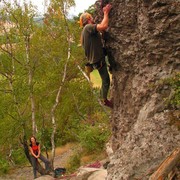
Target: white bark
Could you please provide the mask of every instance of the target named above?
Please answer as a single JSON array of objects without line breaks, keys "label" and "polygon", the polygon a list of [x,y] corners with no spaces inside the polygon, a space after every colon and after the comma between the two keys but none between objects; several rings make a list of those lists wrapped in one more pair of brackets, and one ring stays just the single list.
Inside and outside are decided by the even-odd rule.
[{"label": "white bark", "polygon": [[25,40],[26,57],[26,62],[28,66],[28,82],[30,93],[31,110],[31,114],[32,128],[32,133],[35,137],[37,130],[35,116],[35,102],[34,95],[33,80],[33,70],[30,63],[29,52],[30,54],[30,36],[28,35],[26,35],[24,40]]},{"label": "white bark", "polygon": [[[35,105],[33,89],[33,70],[30,64],[29,54],[30,50],[30,35],[26,34],[24,34],[24,38],[26,53],[26,59],[27,67],[24,67],[28,69],[28,82],[30,93],[31,112],[32,127],[32,131],[33,135],[35,135],[37,130],[36,131],[35,114]],[[19,112],[18,113],[20,117],[20,111],[18,106],[17,99],[13,93],[14,92],[13,87],[13,77],[15,70],[15,62],[23,66],[23,65],[15,56],[13,51],[15,48],[13,44],[9,41],[8,32],[8,27],[5,27],[4,23],[2,26],[3,34],[6,36],[7,42],[6,44],[0,46],[0,49],[11,57],[12,61],[12,71],[10,75],[9,74],[7,75],[10,87],[11,90],[13,95],[14,101]],[[19,28],[18,23],[18,21],[14,15],[15,14],[11,14],[14,18],[15,19],[17,24],[16,23],[17,28]],[[9,9],[4,9],[8,12],[6,13],[12,13],[8,11],[10,10]],[[16,24],[12,24],[11,27],[14,27],[15,25]],[[7,5],[5,1],[3,1],[6,5]],[[29,27],[28,26],[26,30],[28,30]]]},{"label": "white bark", "polygon": [[66,29],[68,45],[67,59],[65,64],[64,66],[63,77],[58,90],[56,97],[55,102],[51,110],[51,116],[52,126],[53,130],[51,136],[52,153],[52,157],[51,162],[53,167],[53,165],[55,154],[55,140],[56,128],[56,124],[55,111],[57,108],[57,107],[59,104],[61,93],[63,86],[64,83],[66,79],[67,71],[67,67],[69,60],[71,56],[71,44],[70,33],[68,25],[66,21],[66,18],[64,13],[64,17]]}]

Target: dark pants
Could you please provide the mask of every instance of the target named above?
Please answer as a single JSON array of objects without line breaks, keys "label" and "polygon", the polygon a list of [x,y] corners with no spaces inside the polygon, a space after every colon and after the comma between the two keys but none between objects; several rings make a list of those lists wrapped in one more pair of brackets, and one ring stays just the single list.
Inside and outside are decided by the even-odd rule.
[{"label": "dark pants", "polygon": [[102,80],[102,84],[100,92],[101,98],[106,99],[107,99],[109,89],[110,85],[110,79],[109,74],[107,68],[106,62],[104,61],[100,62],[99,62],[92,65],[94,69],[97,69],[99,73]]},{"label": "dark pants", "polygon": [[40,154],[40,156],[37,160],[37,158],[36,158],[33,156],[31,156],[31,160],[33,168],[34,179],[35,178],[37,177],[37,163],[38,159],[40,159],[41,160],[45,163],[45,168],[47,172],[50,168],[50,164],[49,160],[44,157],[44,156]]}]

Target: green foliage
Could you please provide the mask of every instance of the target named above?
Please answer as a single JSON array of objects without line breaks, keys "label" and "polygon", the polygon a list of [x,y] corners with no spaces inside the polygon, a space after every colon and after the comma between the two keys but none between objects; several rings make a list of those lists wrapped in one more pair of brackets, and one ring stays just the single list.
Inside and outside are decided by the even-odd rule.
[{"label": "green foliage", "polygon": [[169,104],[174,106],[176,107],[180,107],[180,73],[176,73],[173,77],[168,78],[163,81],[163,83],[169,85],[172,90],[172,94],[169,100],[168,101]]},{"label": "green foliage", "polygon": [[106,126],[102,124],[97,124],[93,126],[86,125],[81,128],[80,132],[79,137],[81,145],[89,152],[98,152],[103,150],[105,143],[108,139],[110,135],[110,132]]},{"label": "green foliage", "polygon": [[[6,43],[7,41],[7,37],[6,36],[0,35],[0,45],[2,45]],[[13,35],[12,36],[11,42],[14,43],[18,43],[18,41],[17,36]],[[8,34],[8,36],[9,36],[9,35]]]},{"label": "green foliage", "polygon": [[67,169],[69,173],[70,172],[71,173],[75,171],[80,167],[81,161],[81,155],[82,154],[78,153],[74,155],[70,158],[70,159],[68,163]]},{"label": "green foliage", "polygon": [[22,148],[17,148],[19,149],[14,150],[12,154],[12,158],[15,164],[22,165],[26,163],[27,161],[26,157],[25,156],[24,152]]},{"label": "green foliage", "polygon": [[[65,1],[55,0],[51,5],[44,19],[43,23],[39,24],[33,21],[36,14],[33,7],[25,4],[24,7],[13,5],[15,6],[8,5],[0,10],[0,16],[4,23],[8,22],[10,26],[6,28],[3,22],[0,28],[0,45],[4,44],[5,49],[0,49],[0,137],[0,149],[4,155],[11,150],[13,150],[12,156],[13,160],[16,164],[21,164],[25,163],[25,157],[21,146],[18,146],[19,142],[19,137],[25,136],[30,137],[32,134],[32,105],[31,98],[33,95],[34,101],[35,120],[38,132],[37,137],[38,141],[49,150],[51,146],[51,135],[53,127],[51,118],[52,108],[56,101],[56,97],[60,84],[62,87],[61,96],[55,114],[57,129],[55,136],[55,140],[56,146],[64,144],[68,142],[79,141],[89,149],[91,148],[86,145],[83,135],[84,134],[94,149],[103,149],[103,144],[107,138],[109,133],[107,129],[102,131],[100,124],[106,124],[107,119],[101,108],[88,83],[77,67],[77,64],[84,66],[84,53],[82,48],[77,46],[80,42],[80,31],[79,26],[76,21],[66,21],[62,12],[66,6],[67,9],[75,3],[71,0]],[[64,73],[64,68],[68,54],[67,27],[72,37],[71,48],[71,57],[68,62],[66,79],[62,85],[62,80]],[[94,117],[97,124],[93,127],[88,127]],[[31,83],[29,78],[32,75]],[[6,162],[3,169],[6,169]],[[88,137],[88,134],[94,138]]]},{"label": "green foliage", "polygon": [[85,11],[91,14],[92,15],[94,15],[95,11],[95,7],[96,6],[92,5]]},{"label": "green foliage", "polygon": [[174,95],[172,99],[171,100],[171,104],[173,104],[177,106],[180,106],[180,73],[178,73],[170,80],[170,84],[172,88],[174,91]]},{"label": "green foliage", "polygon": [[41,145],[41,148],[43,152],[43,146],[47,149],[48,150],[52,149],[51,148],[51,140],[50,142],[51,136],[51,131],[50,130],[52,129],[48,128],[43,128],[42,126],[42,129],[37,133],[36,137],[43,145],[42,147]]},{"label": "green foliage", "polygon": [[71,82],[72,83],[68,83],[68,86],[63,94],[59,108],[60,109],[62,109],[56,113],[61,121],[58,121],[58,130],[57,139],[59,136],[58,144],[60,145],[73,141],[78,141],[78,134],[80,130],[79,128],[79,124],[86,121],[87,118],[95,113],[99,110],[99,105],[96,99],[92,93],[89,87],[88,83],[85,82],[80,79],[79,78],[79,82],[82,82],[77,84],[76,80]]},{"label": "green foliage", "polygon": [[8,163],[4,158],[0,157],[0,174],[4,174],[8,173],[9,169],[10,168]]}]

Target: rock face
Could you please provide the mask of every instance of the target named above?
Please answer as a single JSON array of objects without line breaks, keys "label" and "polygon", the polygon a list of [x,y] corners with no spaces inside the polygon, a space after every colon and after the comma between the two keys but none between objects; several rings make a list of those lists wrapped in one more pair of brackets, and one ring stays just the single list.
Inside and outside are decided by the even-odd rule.
[{"label": "rock face", "polygon": [[80,168],[77,176],[75,179],[76,180],[105,180],[107,176],[107,170],[100,168],[94,168],[90,167],[92,168]]},{"label": "rock face", "polygon": [[[109,35],[107,45],[111,51],[113,56],[120,66],[117,71],[113,72],[113,83],[114,109],[112,115],[112,129],[113,133],[112,140],[112,145],[114,153],[108,168],[108,180],[133,179],[139,178],[148,179],[150,175],[149,171],[154,169],[173,149],[180,145],[180,133],[176,125],[171,122],[170,114],[174,114],[174,110],[168,109],[164,99],[169,98],[172,90],[169,86],[162,83],[162,80],[173,75],[173,73],[180,70],[180,57],[179,48],[180,38],[179,34],[180,26],[180,0],[111,0],[110,3],[114,6],[110,15]],[[178,122],[180,118],[180,111],[176,109],[176,116]]]}]

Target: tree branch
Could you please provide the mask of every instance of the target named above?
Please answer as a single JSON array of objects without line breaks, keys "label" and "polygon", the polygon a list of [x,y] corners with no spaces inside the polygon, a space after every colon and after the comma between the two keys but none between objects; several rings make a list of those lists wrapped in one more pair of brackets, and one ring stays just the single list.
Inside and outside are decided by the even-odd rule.
[{"label": "tree branch", "polygon": [[[93,87],[89,77],[88,76],[84,70],[83,72],[83,70],[77,62],[76,64],[77,68],[78,68],[85,78],[89,83],[90,87],[98,102],[102,108],[104,112],[105,112],[108,117],[110,116],[110,115],[106,109],[105,110],[104,104],[103,106],[100,99],[93,90]],[[75,59],[74,56],[73,58]]]},{"label": "tree branch", "polygon": [[63,85],[65,81],[67,73],[67,66],[71,56],[71,45],[70,36],[70,32],[67,21],[65,15],[66,14],[63,14],[64,16],[66,31],[67,38],[68,44],[67,54],[67,58],[66,62],[64,66],[63,77],[56,96],[55,103],[52,108],[51,111],[51,115],[53,130],[51,136],[52,152],[52,158],[51,163],[52,161],[52,167],[53,165],[55,154],[55,138],[56,130],[56,126],[55,111],[59,103],[60,99],[60,97]]}]

